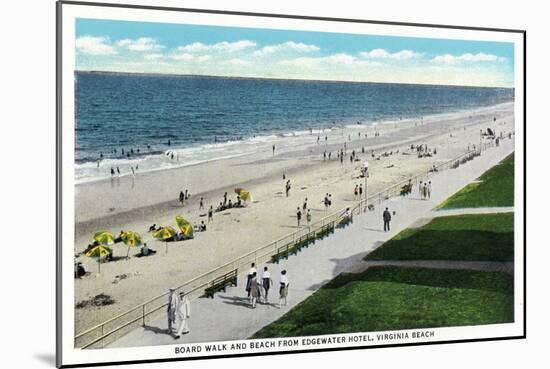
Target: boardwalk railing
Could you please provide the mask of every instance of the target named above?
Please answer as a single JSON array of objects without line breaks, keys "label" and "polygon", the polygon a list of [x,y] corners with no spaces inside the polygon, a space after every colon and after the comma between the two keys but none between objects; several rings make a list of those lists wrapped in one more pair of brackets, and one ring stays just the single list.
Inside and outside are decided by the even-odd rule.
[{"label": "boardwalk railing", "polygon": [[[316,221],[280,238],[185,282],[176,288],[176,292],[184,291],[192,299],[202,296],[205,290],[214,279],[236,270],[239,275],[248,270],[251,263],[261,264],[269,261],[277,262],[282,258],[287,258],[296,251],[296,246],[305,245],[313,240],[323,237],[332,232],[342,222],[346,221],[346,209],[341,209]],[[75,348],[102,348],[138,327],[146,327],[148,322],[158,318],[167,306],[168,291],[104,322],[75,335]],[[367,207],[371,205],[378,205],[389,198],[400,195],[401,188],[410,182],[416,185],[421,180],[426,180],[436,172],[455,168],[481,154],[481,150],[485,150],[494,144],[488,143],[474,151],[470,151],[455,158],[435,166],[428,171],[404,180],[358,201],[354,206],[349,209],[352,217],[367,211]]]}]

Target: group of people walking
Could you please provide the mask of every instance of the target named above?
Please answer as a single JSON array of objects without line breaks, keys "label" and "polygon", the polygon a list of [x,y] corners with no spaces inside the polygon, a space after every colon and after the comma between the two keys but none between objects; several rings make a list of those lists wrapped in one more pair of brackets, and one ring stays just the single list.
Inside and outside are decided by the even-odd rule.
[{"label": "group of people walking", "polygon": [[[258,280],[258,274],[254,263],[252,263],[247,275],[247,279],[246,290],[251,308],[256,308],[257,301],[265,304],[269,304],[269,291],[274,283],[267,266],[265,266],[260,280]],[[287,306],[287,300],[289,283],[286,270],[282,270],[279,285],[279,301],[278,306],[280,309],[283,305]]]},{"label": "group of people walking", "polygon": [[190,303],[185,293],[180,291],[179,295],[174,288],[170,288],[169,293],[167,310],[168,322],[168,334],[173,335],[174,339],[179,339],[182,334],[186,334],[190,332],[188,324],[188,320],[191,315],[191,308]]},{"label": "group of people walking", "polygon": [[422,182],[421,180],[419,183],[419,193],[420,197],[422,200],[426,200],[431,198],[431,194],[432,188],[431,181],[425,182],[427,181]]}]

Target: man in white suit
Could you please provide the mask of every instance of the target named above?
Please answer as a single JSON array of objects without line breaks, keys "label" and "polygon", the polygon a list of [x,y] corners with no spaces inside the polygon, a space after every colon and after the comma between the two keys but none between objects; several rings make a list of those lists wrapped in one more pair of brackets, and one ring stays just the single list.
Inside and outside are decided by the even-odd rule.
[{"label": "man in white suit", "polygon": [[187,297],[184,292],[181,292],[177,307],[177,318],[179,322],[179,327],[177,332],[174,338],[177,339],[183,334],[189,333],[188,320],[190,316],[191,312],[190,303]]}]

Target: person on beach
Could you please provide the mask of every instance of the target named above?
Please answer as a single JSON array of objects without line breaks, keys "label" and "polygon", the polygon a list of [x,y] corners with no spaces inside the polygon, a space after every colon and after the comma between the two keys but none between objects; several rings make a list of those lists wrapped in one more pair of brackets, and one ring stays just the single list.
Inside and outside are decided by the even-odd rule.
[{"label": "person on beach", "polygon": [[252,278],[252,276],[256,274],[257,272],[256,268],[255,267],[255,263],[251,263],[251,267],[248,272],[247,275],[247,282],[245,290],[247,291],[247,296],[249,299],[251,295],[250,282]]},{"label": "person on beach", "polygon": [[329,152],[328,156],[329,162],[331,159],[331,152]]},{"label": "person on beach", "polygon": [[185,196],[183,191],[180,191],[179,197],[179,201],[182,206],[184,205]]},{"label": "person on beach", "polygon": [[327,155],[326,151],[324,151],[323,156],[323,161],[326,161]]},{"label": "person on beach", "polygon": [[356,201],[359,193],[359,188],[357,184],[356,183],[354,190],[354,198]]},{"label": "person on beach", "polygon": [[307,197],[306,197],[303,203],[303,204],[302,208],[304,212],[306,211],[307,207],[307,201],[308,201]]},{"label": "person on beach", "polygon": [[267,266],[265,266],[263,271],[262,278],[262,285],[264,293],[264,303],[268,303],[268,295],[270,287],[274,284]]},{"label": "person on beach", "polygon": [[256,304],[257,300],[261,297],[260,285],[258,284],[257,277],[257,272],[254,272],[251,277],[249,282],[250,294],[250,298],[251,308],[256,308]]},{"label": "person on beach", "polygon": [[359,187],[359,196],[360,200],[362,198],[363,190],[362,184],[360,184]]},{"label": "person on beach", "polygon": [[111,176],[113,177],[115,174],[114,168],[112,166],[111,168]]},{"label": "person on beach", "polygon": [[225,192],[223,198],[223,206],[225,207],[227,203],[227,192]]},{"label": "person on beach", "polygon": [[121,173],[119,168],[117,165],[116,169],[118,177],[119,176],[120,176]]},{"label": "person on beach", "polygon": [[173,333],[176,321],[176,313],[178,305],[178,298],[174,288],[170,288],[169,291],[167,311],[168,324],[168,328],[167,332],[171,335]]},{"label": "person on beach", "polygon": [[431,181],[428,182],[427,191],[427,196],[429,200],[431,197]]},{"label": "person on beach", "polygon": [[199,205],[199,210],[203,210],[204,208],[203,198],[201,195]]},{"label": "person on beach", "polygon": [[324,198],[323,202],[325,207],[325,211],[329,210],[328,209],[328,193],[327,193]]},{"label": "person on beach", "polygon": [[420,181],[419,184],[419,195],[422,200],[423,188],[423,181]]},{"label": "person on beach", "polygon": [[340,161],[341,167],[343,164],[343,156],[344,155],[340,154]]},{"label": "person on beach", "polygon": [[177,308],[177,318],[179,322],[179,326],[176,334],[174,338],[179,339],[182,334],[188,334],[190,331],[188,325],[188,320],[191,314],[191,308],[190,303],[187,297],[184,292],[180,292]]},{"label": "person on beach", "polygon": [[300,223],[302,215],[302,213],[299,207],[297,207],[297,214],[296,212],[297,218],[297,226],[300,227]]},{"label": "person on beach", "polygon": [[328,198],[328,204],[329,208],[331,207],[332,203],[332,194],[329,193]]},{"label": "person on beach", "polygon": [[208,211],[208,223],[213,222],[213,206],[211,205]]},{"label": "person on beach", "polygon": [[286,183],[285,188],[286,197],[289,197],[289,195],[291,187],[290,181],[289,179]]},{"label": "person on beach", "polygon": [[311,222],[312,218],[311,213],[311,209],[307,209],[307,213],[306,218],[308,226]]},{"label": "person on beach", "polygon": [[272,148],[273,155],[275,155],[275,145],[273,145]]},{"label": "person on beach", "polygon": [[390,229],[391,214],[390,213],[387,207],[383,213],[384,231],[385,232],[389,231]]},{"label": "person on beach", "polygon": [[277,307],[281,308],[283,301],[285,306],[287,305],[288,292],[289,286],[289,281],[287,275],[286,276],[287,272],[288,271],[285,270],[281,271],[280,283],[279,294],[279,306]]}]

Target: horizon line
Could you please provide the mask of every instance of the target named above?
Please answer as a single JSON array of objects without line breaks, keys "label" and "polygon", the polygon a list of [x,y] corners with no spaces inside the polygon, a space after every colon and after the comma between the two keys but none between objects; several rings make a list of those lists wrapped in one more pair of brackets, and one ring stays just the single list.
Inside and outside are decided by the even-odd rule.
[{"label": "horizon line", "polygon": [[215,78],[240,79],[253,80],[269,80],[292,81],[317,82],[368,84],[383,84],[404,85],[449,87],[480,88],[501,89],[515,89],[515,87],[489,86],[466,85],[417,83],[405,82],[386,82],[364,81],[336,80],[309,79],[305,78],[294,78],[272,77],[258,77],[236,76],[201,74],[170,73],[152,72],[126,72],[114,71],[92,70],[79,70],[75,69],[75,73],[105,74],[124,75],[157,76],[188,77]]}]

